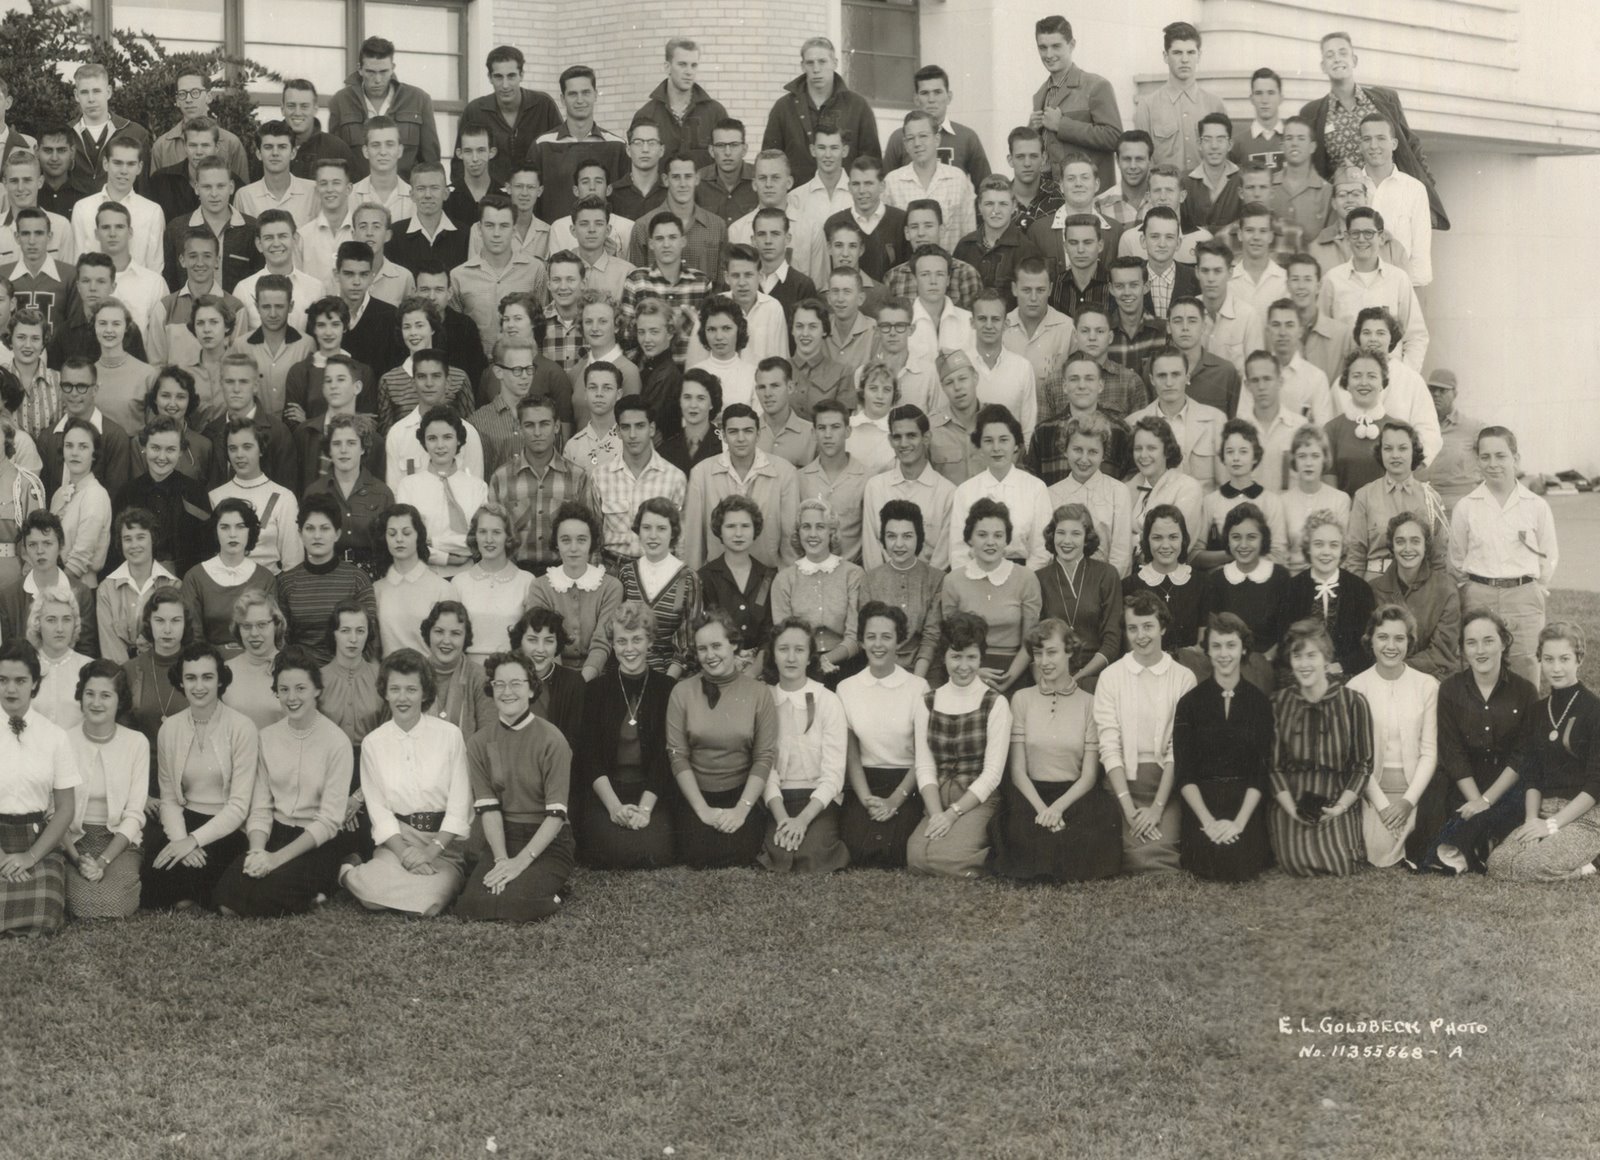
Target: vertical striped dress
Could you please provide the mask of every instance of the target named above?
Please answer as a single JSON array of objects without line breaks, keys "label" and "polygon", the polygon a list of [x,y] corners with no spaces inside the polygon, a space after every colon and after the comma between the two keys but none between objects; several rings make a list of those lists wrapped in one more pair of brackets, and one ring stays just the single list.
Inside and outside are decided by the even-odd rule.
[{"label": "vertical striped dress", "polygon": [[695,667],[691,625],[701,609],[701,591],[697,574],[680,562],[677,571],[654,592],[648,592],[641,576],[641,561],[630,560],[622,565],[618,577],[622,586],[624,601],[641,600],[649,605],[655,617],[655,635],[648,652],[647,663],[652,670],[665,674],[675,662],[685,671]]},{"label": "vertical striped dress", "polygon": [[[1308,701],[1298,687],[1278,691],[1273,698],[1275,733],[1271,778],[1273,793],[1286,792],[1298,803],[1304,793],[1316,794],[1334,802],[1346,790],[1361,794],[1372,771],[1373,753],[1372,721],[1368,704],[1361,694],[1343,686],[1332,686],[1319,701]],[[1269,836],[1279,865],[1288,873],[1304,877],[1318,874],[1349,875],[1366,859],[1359,799],[1348,811],[1330,820],[1308,825],[1275,806],[1270,813]]]}]

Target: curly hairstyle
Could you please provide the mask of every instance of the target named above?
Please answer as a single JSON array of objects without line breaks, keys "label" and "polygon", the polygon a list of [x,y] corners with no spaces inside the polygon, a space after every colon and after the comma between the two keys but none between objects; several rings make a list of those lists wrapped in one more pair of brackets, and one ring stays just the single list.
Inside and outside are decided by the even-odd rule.
[{"label": "curly hairstyle", "polygon": [[426,713],[437,700],[437,687],[431,660],[419,651],[409,648],[402,648],[384,657],[381,663],[377,684],[378,695],[387,703],[390,679],[396,675],[414,676],[419,679],[423,697],[422,711]]},{"label": "curly hairstyle", "polygon": [[763,513],[759,505],[743,494],[733,493],[720,500],[712,510],[710,524],[713,535],[721,542],[723,523],[727,515],[733,512],[742,512],[750,517],[753,527],[753,538],[761,537],[765,522]]},{"label": "curly hairstyle", "polygon": [[736,327],[735,351],[740,353],[747,347],[749,340],[749,328],[744,312],[730,296],[718,294],[708,298],[701,308],[701,316],[697,334],[702,347],[709,351],[710,347],[707,337],[707,322],[713,314],[721,314],[731,319]]},{"label": "curly hairstyle", "polygon": [[909,621],[904,610],[898,606],[879,600],[870,600],[860,607],[857,620],[859,639],[864,637],[869,621],[876,618],[890,620],[894,626],[897,646],[904,644],[909,638]]},{"label": "curly hairstyle", "polygon": [[978,523],[985,519],[998,519],[1003,523],[1008,544],[1014,536],[1014,530],[1008,506],[1003,502],[987,497],[983,497],[974,502],[967,512],[963,526],[963,542],[969,544]]},{"label": "curly hairstyle", "polygon": [[1383,624],[1393,621],[1404,623],[1407,635],[1407,658],[1414,654],[1420,646],[1418,625],[1415,616],[1407,606],[1399,603],[1385,603],[1375,608],[1369,618],[1361,637],[1362,646],[1367,655],[1375,657],[1372,641],[1375,633]]},{"label": "curly hairstyle", "polygon": [[259,515],[253,505],[246,499],[236,496],[231,496],[220,500],[213,509],[210,522],[213,543],[219,543],[218,530],[221,518],[229,514],[237,515],[245,525],[247,532],[245,552],[246,556],[255,550],[259,541],[261,526]]},{"label": "curly hairstyle", "polygon": [[1150,537],[1155,521],[1162,519],[1169,520],[1177,524],[1181,537],[1181,546],[1179,556],[1179,564],[1187,560],[1191,544],[1190,534],[1183,513],[1177,506],[1170,504],[1160,504],[1149,509],[1145,516],[1140,535],[1140,545],[1143,558],[1147,561],[1153,559],[1150,548]]},{"label": "curly hairstyle", "polygon": [[1069,503],[1055,508],[1046,526],[1044,533],[1044,541],[1054,555],[1055,535],[1059,525],[1064,522],[1071,521],[1079,523],[1083,527],[1084,535],[1082,557],[1086,559],[1093,557],[1102,544],[1092,514],[1085,505],[1078,503]]},{"label": "curly hairstyle", "polygon": [[557,656],[566,652],[572,641],[566,629],[564,616],[554,609],[542,607],[532,607],[527,609],[508,631],[508,638],[511,651],[521,652],[523,648],[523,638],[531,631],[550,631],[555,638]]},{"label": "curly hairstyle", "polygon": [[122,666],[107,658],[96,658],[80,668],[74,692],[74,703],[81,705],[86,688],[91,680],[102,679],[111,681],[117,696],[117,717],[123,717],[132,711],[132,690],[125,671]]},{"label": "curly hairstyle", "polygon": [[214,663],[218,678],[218,698],[225,694],[233,679],[233,671],[228,666],[220,649],[206,640],[194,640],[187,644],[179,654],[177,661],[168,668],[166,674],[169,684],[179,692],[183,692],[183,670],[189,665],[209,659]]},{"label": "curly hairstyle", "polygon": [[678,506],[669,499],[659,496],[652,496],[641,502],[634,515],[632,523],[632,531],[638,536],[644,515],[651,514],[667,519],[671,525],[669,551],[676,547],[680,540],[682,529],[682,517]]},{"label": "curly hairstyle", "polygon": [[602,537],[603,530],[600,518],[587,504],[574,500],[565,500],[557,507],[551,518],[551,530],[548,548],[553,553],[559,554],[559,540],[561,524],[568,522],[579,522],[584,524],[589,531],[591,552],[598,549],[603,542]]},{"label": "curly hairstyle", "polygon": [[1253,522],[1257,525],[1261,536],[1260,556],[1266,559],[1272,548],[1272,533],[1266,517],[1261,508],[1252,502],[1243,502],[1230,509],[1224,519],[1222,531],[1224,542],[1227,542],[1232,531],[1242,523]]},{"label": "curly hairstyle", "polygon": [[469,650],[473,642],[473,633],[470,613],[459,600],[447,599],[435,602],[421,624],[420,628],[422,637],[425,643],[430,643],[431,633],[441,619],[447,615],[453,615],[461,621],[464,630],[463,651]]},{"label": "curly hairstyle", "polygon": [[1423,466],[1425,459],[1419,433],[1411,423],[1401,419],[1387,417],[1380,424],[1378,438],[1375,442],[1372,451],[1374,460],[1380,467],[1384,467],[1383,443],[1385,435],[1390,432],[1402,432],[1409,438],[1411,446],[1411,458],[1410,471],[1415,472]]}]

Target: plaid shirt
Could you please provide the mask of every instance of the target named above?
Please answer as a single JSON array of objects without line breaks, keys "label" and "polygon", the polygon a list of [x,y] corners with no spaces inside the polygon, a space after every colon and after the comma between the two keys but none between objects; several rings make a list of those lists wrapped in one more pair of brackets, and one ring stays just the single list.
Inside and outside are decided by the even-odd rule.
[{"label": "plaid shirt", "polygon": [[544,312],[535,329],[537,341],[542,354],[568,371],[588,353],[583,341],[580,312],[569,326],[562,321],[553,307]]},{"label": "plaid shirt", "polygon": [[679,314],[679,323],[672,340],[673,357],[681,364],[687,356],[691,332],[697,329],[700,310],[713,291],[711,280],[704,272],[688,266],[681,266],[677,281],[671,281],[654,265],[648,268],[635,269],[626,279],[619,308],[617,332],[619,341],[636,364],[638,348],[634,338],[634,323],[639,304],[647,298],[660,298],[675,308],[685,309],[690,317]]},{"label": "plaid shirt", "polygon": [[[1099,362],[1103,387],[1100,399],[1101,409],[1109,415],[1125,416],[1149,404],[1153,398],[1140,374],[1115,362],[1108,355]],[[1064,367],[1042,385],[1041,404],[1044,418],[1055,418],[1065,416],[1071,408],[1063,387]]]},{"label": "plaid shirt", "polygon": [[[1032,471],[1049,486],[1070,476],[1070,466],[1067,455],[1066,429],[1071,418],[1064,406],[1058,416],[1040,424],[1034,433],[1028,452],[1028,458]],[[1112,433],[1101,464],[1101,473],[1119,481],[1133,472],[1131,453],[1132,434],[1130,428],[1120,416],[1101,407],[1101,415],[1108,423]]]},{"label": "plaid shirt", "polygon": [[24,384],[24,399],[13,417],[18,425],[37,441],[61,420],[63,408],[58,388],[59,377],[58,372],[48,369],[41,354],[38,370],[32,381]]},{"label": "plaid shirt", "polygon": [[[976,268],[964,261],[952,259],[950,279],[946,295],[961,309],[969,309],[973,300],[983,288],[982,276]],[[912,301],[917,295],[916,279],[911,263],[907,262],[895,267],[888,272],[886,283],[890,297],[902,297]]]},{"label": "plaid shirt", "polygon": [[1053,219],[1054,215],[1064,204],[1064,199],[1053,179],[1043,178],[1035,199],[1027,205],[1017,204],[1014,214],[1014,222],[1019,230],[1025,234],[1037,219],[1044,218]]},{"label": "plaid shirt", "polygon": [[571,500],[595,507],[590,479],[586,471],[557,453],[541,475],[527,461],[523,452],[519,451],[493,473],[488,484],[490,499],[511,512],[511,555],[521,566],[545,569],[559,564],[559,556],[551,547],[553,528],[552,516],[562,503]]},{"label": "plaid shirt", "polygon": [[1153,316],[1145,314],[1136,332],[1129,334],[1123,329],[1119,312],[1114,309],[1111,318],[1112,340],[1107,351],[1108,360],[1134,370],[1145,365],[1153,354],[1168,344],[1166,326]]},{"label": "plaid shirt", "polygon": [[637,478],[620,455],[613,463],[596,469],[591,480],[596,500],[596,509],[603,521],[602,548],[611,555],[638,558],[643,554],[642,545],[631,527],[639,507],[646,499],[657,497],[667,498],[682,512],[686,500],[687,477],[681,470],[667,461],[657,452],[652,452],[651,459]]},{"label": "plaid shirt", "polygon": [[1096,307],[1105,310],[1115,310],[1115,305],[1110,297],[1108,276],[1098,264],[1087,287],[1080,289],[1071,267],[1065,269],[1054,285],[1049,305],[1069,318],[1075,318],[1078,312],[1087,307]]}]

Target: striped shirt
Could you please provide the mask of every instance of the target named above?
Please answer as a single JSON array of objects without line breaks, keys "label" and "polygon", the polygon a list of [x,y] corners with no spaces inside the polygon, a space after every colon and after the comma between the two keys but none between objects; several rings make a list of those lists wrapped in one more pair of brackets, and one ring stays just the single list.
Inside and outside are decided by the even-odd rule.
[{"label": "striped shirt", "polygon": [[377,612],[376,598],[369,577],[357,565],[334,558],[322,566],[307,561],[273,578],[273,593],[289,622],[287,642],[304,646],[312,652],[321,666],[333,658],[334,644],[329,622],[335,607],[345,599],[355,599],[375,617]]}]

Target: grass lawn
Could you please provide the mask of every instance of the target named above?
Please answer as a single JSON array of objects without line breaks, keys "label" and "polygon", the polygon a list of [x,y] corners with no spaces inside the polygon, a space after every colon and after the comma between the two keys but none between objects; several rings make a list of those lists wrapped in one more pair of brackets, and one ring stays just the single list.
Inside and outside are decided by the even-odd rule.
[{"label": "grass lawn", "polygon": [[[570,912],[533,930],[367,916],[345,898],[304,919],[252,924],[197,916],[142,916],[127,923],[74,926],[53,941],[1,943],[0,1157],[476,1157],[555,1157],[997,1157],[1593,1157],[1600,1117],[1590,1063],[1600,1012],[1593,961],[1600,934],[1595,882],[1527,888],[1371,871],[1347,881],[1296,881],[1277,875],[1235,888],[1178,878],[1121,880],[1063,889],[931,881],[875,872],[786,880],[751,872],[674,872],[578,876]],[[1322,1018],[1421,1020],[1422,1034],[1280,1034]],[[1561,593],[1550,612],[1600,626],[1600,597]],[[1337,1046],[1422,1048],[1423,1059],[1335,1059]],[[1430,1019],[1484,1025],[1482,1033],[1429,1032]]]}]

